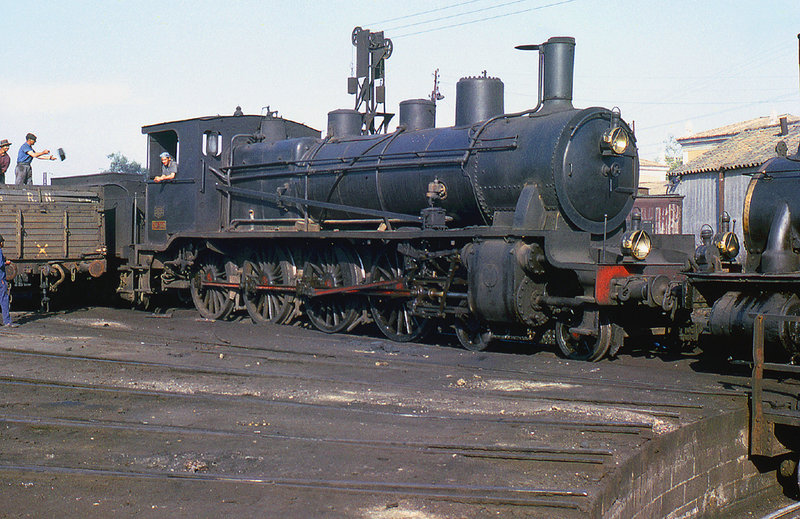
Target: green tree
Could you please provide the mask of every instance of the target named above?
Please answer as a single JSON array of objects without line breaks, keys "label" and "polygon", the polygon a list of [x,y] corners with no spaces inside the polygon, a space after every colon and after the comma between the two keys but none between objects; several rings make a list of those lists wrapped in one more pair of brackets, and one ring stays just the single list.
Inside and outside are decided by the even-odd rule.
[{"label": "green tree", "polygon": [[677,141],[674,135],[670,134],[664,142],[665,148],[665,161],[668,166],[668,175],[672,173],[683,164],[682,146]]},{"label": "green tree", "polygon": [[136,161],[131,161],[120,152],[116,152],[106,156],[111,160],[108,170],[109,172],[122,173],[132,173],[146,176],[148,171]]}]

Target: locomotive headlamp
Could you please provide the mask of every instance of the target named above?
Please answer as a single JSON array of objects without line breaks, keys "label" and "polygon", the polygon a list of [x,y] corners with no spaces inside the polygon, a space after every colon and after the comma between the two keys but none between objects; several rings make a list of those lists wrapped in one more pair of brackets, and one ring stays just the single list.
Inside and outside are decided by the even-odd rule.
[{"label": "locomotive headlamp", "polygon": [[715,245],[720,255],[723,259],[730,260],[734,259],[738,254],[740,249],[738,237],[734,232],[729,231],[721,234],[715,241]]},{"label": "locomotive headlamp", "polygon": [[603,133],[601,145],[603,148],[611,151],[616,154],[621,155],[627,150],[629,143],[629,138],[627,132],[619,126],[610,128]]},{"label": "locomotive headlamp", "polygon": [[649,255],[652,245],[651,239],[647,232],[643,230],[635,230],[625,233],[622,239],[621,248],[623,255],[630,256],[637,260],[643,260]]}]

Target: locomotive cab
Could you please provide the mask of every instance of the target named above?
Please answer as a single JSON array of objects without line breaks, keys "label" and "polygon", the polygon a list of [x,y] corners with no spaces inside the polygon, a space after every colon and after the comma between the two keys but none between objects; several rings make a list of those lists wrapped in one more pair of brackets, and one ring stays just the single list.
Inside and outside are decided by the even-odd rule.
[{"label": "locomotive cab", "polygon": [[[217,232],[223,230],[222,223],[227,220],[227,208],[217,188],[218,184],[230,184],[230,177],[225,168],[229,162],[232,148],[236,145],[254,141],[276,141],[292,137],[308,136],[319,137],[319,132],[301,124],[270,116],[243,115],[239,116],[214,116],[162,123],[143,127],[142,132],[148,136],[145,243],[164,244],[174,235],[189,232]],[[162,163],[159,156],[164,152],[169,153],[177,163],[177,173],[174,179],[157,182],[153,179],[161,174]]]}]

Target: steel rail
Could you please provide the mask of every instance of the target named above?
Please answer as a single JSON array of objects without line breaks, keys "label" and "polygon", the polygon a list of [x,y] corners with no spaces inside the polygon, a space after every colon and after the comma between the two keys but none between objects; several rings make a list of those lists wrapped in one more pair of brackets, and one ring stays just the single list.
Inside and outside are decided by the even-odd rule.
[{"label": "steel rail", "polygon": [[[415,366],[420,368],[429,366],[464,369],[471,372],[490,373],[503,373],[527,376],[519,381],[524,382],[533,379],[539,381],[543,378],[561,383],[578,383],[586,385],[621,388],[695,395],[743,398],[748,398],[746,382],[747,377],[735,377],[742,380],[724,382],[730,385],[740,384],[743,390],[727,390],[703,389],[660,385],[643,382],[623,382],[590,376],[581,376],[574,372],[567,374],[555,374],[550,370],[529,370],[505,368],[491,368],[483,366],[474,366],[462,363],[454,364],[427,359],[423,362],[401,359],[390,357],[392,364],[398,365]],[[252,358],[266,359],[272,362],[301,362],[259,355],[255,352],[263,352],[301,356],[314,356],[316,360],[325,353],[306,353],[293,350],[226,343],[211,343],[207,341],[197,341],[185,340],[192,343],[225,347],[252,352],[257,354],[237,352],[231,354]],[[346,365],[353,366],[351,361],[324,360],[322,362],[337,366]],[[340,355],[329,355],[330,359],[340,358]],[[216,354],[216,353],[200,351],[199,354]],[[372,355],[381,353],[376,350]],[[429,345],[420,344],[423,348]]]},{"label": "steel rail", "polygon": [[0,414],[0,423],[16,424],[43,427],[119,430],[163,434],[176,434],[254,439],[252,438],[291,442],[324,443],[362,447],[373,447],[382,449],[407,450],[425,454],[450,456],[459,455],[464,457],[506,460],[539,461],[570,463],[603,464],[613,456],[614,452],[609,449],[596,449],[573,447],[560,447],[541,446],[535,447],[509,446],[493,444],[412,442],[381,440],[369,440],[349,438],[317,437],[246,431],[241,431],[122,421],[117,420],[62,418]]},{"label": "steel rail", "polygon": [[797,516],[794,512],[800,511],[800,503],[793,503],[773,512],[766,515],[760,519],[778,519],[788,517],[796,518]]},{"label": "steel rail", "polygon": [[[391,362],[396,365],[409,365],[421,368],[429,365],[439,367],[456,368],[482,373],[506,373],[525,376],[525,380],[532,378],[539,380],[543,378],[568,383],[579,383],[583,385],[635,389],[682,394],[715,396],[741,398],[750,398],[747,393],[749,377],[736,377],[742,388],[742,391],[730,390],[712,390],[683,387],[678,387],[637,382],[622,382],[605,379],[599,379],[594,376],[581,376],[574,372],[567,375],[553,374],[551,370],[527,370],[507,368],[488,368],[481,366],[473,366],[462,363],[453,364],[431,361],[427,358],[424,363],[399,359],[392,357]],[[306,356],[320,362],[320,357],[326,356],[324,352],[310,352],[306,353],[291,350],[232,344],[227,342],[211,342],[207,340],[182,339],[187,343],[222,348],[228,348],[253,352],[270,352],[295,356]],[[246,354],[238,352],[232,354],[253,358],[260,358],[277,362],[301,362]],[[352,361],[344,361],[322,360],[331,365],[352,365]],[[31,350],[23,350],[0,347],[0,351],[28,351],[35,353]],[[150,337],[161,339],[169,337],[164,335],[150,334]],[[201,354],[218,354],[218,352],[210,352],[200,351]],[[728,385],[737,384],[735,380],[726,382]],[[341,356],[329,356],[334,359]],[[42,336],[45,340],[50,337]],[[0,330],[0,336],[4,331]]]},{"label": "steel rail", "polygon": [[[124,359],[113,359],[83,355],[74,355],[58,353],[43,353],[37,351],[0,347],[0,352],[14,355],[49,358],[55,358],[60,360],[93,362],[114,365],[126,365],[161,368],[174,371],[226,376],[278,378],[339,384],[345,384],[371,387],[374,382],[328,377],[315,377],[242,368],[215,368],[208,366],[196,366]],[[566,397],[556,396],[542,396],[537,393],[520,394],[504,392],[496,397],[502,399],[523,399],[530,400],[535,395],[539,401],[568,402],[574,404],[581,404],[637,406],[642,407],[626,407],[624,410],[663,417],[678,418],[679,414],[651,409],[651,407],[702,409],[702,405],[627,399]],[[393,383],[384,384],[399,389],[417,389],[417,386]],[[448,390],[444,387],[430,391],[443,392]]]},{"label": "steel rail", "polygon": [[578,429],[595,432],[638,434],[643,430],[651,430],[653,425],[644,421],[603,420],[583,420],[534,417],[514,417],[504,416],[500,418],[490,415],[480,415],[462,416],[458,414],[445,414],[398,412],[387,411],[382,409],[357,407],[352,405],[334,405],[286,400],[266,399],[249,395],[238,395],[206,393],[185,393],[160,390],[71,383],[65,383],[56,381],[0,376],[0,384],[13,385],[23,385],[54,388],[62,391],[93,391],[103,393],[133,395],[162,398],[167,397],[186,400],[199,401],[220,402],[228,407],[232,402],[238,402],[257,405],[261,408],[268,406],[299,408],[309,408],[319,410],[344,411],[348,413],[390,417],[417,420],[437,420],[455,422],[552,426],[558,428]]},{"label": "steel rail", "polygon": [[[746,392],[749,388],[749,377],[734,377],[738,380],[725,382],[729,385],[739,384],[743,390],[712,390],[651,384],[642,382],[622,382],[590,376],[581,376],[574,372],[567,374],[555,374],[550,370],[529,370],[506,368],[489,368],[482,366],[473,366],[462,363],[453,364],[433,361],[426,358],[424,363],[399,359],[392,356],[391,363],[397,365],[407,365],[419,367],[430,366],[462,369],[480,373],[505,373],[525,376],[524,382],[533,378],[539,380],[543,378],[563,383],[579,383],[583,385],[648,390],[681,394],[729,397],[746,400],[750,395]],[[293,350],[242,345],[188,338],[182,339],[185,343],[222,348],[228,348],[253,352],[267,352],[313,358],[315,362],[319,362],[321,357],[340,358],[340,355],[326,355],[324,351],[312,352],[300,352]],[[232,354],[253,358],[258,358],[276,362],[302,362],[252,355],[237,352]],[[351,361],[322,360],[322,362],[337,366],[346,365],[353,366]],[[170,338],[168,335],[149,334],[139,336],[160,339]],[[32,351],[0,347],[0,351]],[[0,329],[0,335],[15,335],[15,332],[6,332]],[[218,352],[199,351],[200,354],[218,354]],[[50,339],[50,336],[40,336],[44,339]]]},{"label": "steel rail", "polygon": [[[394,365],[402,365],[423,369],[429,367],[462,369],[471,373],[524,375],[526,377],[516,380],[522,383],[532,380],[540,382],[544,379],[566,384],[579,384],[585,386],[595,386],[692,395],[740,398],[748,398],[746,382],[747,377],[738,377],[742,381],[725,381],[729,385],[741,385],[741,390],[704,389],[653,384],[645,382],[625,382],[592,376],[581,376],[574,372],[566,374],[556,373],[551,370],[535,370],[477,366],[461,363],[438,362],[427,358],[423,362],[393,357],[386,358]],[[271,362],[298,363],[303,360],[292,360],[263,356],[258,352],[303,356],[322,356],[324,353],[306,353],[277,348],[267,348],[218,342],[218,347],[227,347],[246,351],[230,353],[233,355],[267,360]],[[341,361],[331,360],[341,358],[340,354],[320,362],[334,366],[353,366],[352,361],[345,360]],[[354,355],[360,357],[374,359],[376,355],[380,355],[381,351],[375,350],[371,357]],[[199,351],[200,354],[214,355],[216,352]],[[206,341],[201,344],[211,344]],[[403,345],[404,350],[409,345]],[[465,351],[466,356],[471,353]]]},{"label": "steel rail", "polygon": [[239,476],[228,474],[199,473],[185,474],[170,472],[107,470],[31,464],[20,465],[0,463],[0,472],[18,472],[75,476],[147,479],[156,480],[232,483],[290,487],[361,493],[399,495],[472,504],[489,504],[582,509],[584,498],[590,497],[588,491],[580,489],[517,488],[513,487],[418,483],[346,480],[332,480],[308,478],[256,477]]}]

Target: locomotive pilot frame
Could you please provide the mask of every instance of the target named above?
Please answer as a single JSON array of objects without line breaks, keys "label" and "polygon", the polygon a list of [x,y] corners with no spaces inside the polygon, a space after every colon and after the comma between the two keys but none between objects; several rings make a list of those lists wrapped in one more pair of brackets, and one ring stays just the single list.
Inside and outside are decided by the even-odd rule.
[{"label": "locomotive pilot frame", "polygon": [[202,317],[222,320],[236,309],[245,309],[255,322],[285,324],[304,314],[315,328],[333,334],[373,320],[383,334],[396,341],[415,341],[436,324],[452,324],[461,344],[471,350],[484,350],[495,339],[537,340],[545,330],[554,329],[559,348],[569,357],[596,361],[617,350],[628,333],[670,332],[686,321],[691,303],[683,274],[694,245],[691,236],[650,236],[636,225],[624,228],[638,183],[638,158],[633,133],[617,111],[602,108],[574,109],[572,101],[573,38],[552,38],[541,45],[520,47],[539,52],[540,97],[535,108],[512,114],[503,113],[502,81],[485,76],[462,79],[457,86],[456,127],[435,128],[435,106],[428,100],[401,103],[400,124],[396,132],[374,135],[364,129],[364,115],[354,110],[331,111],[326,138],[307,126],[274,116],[216,116],[145,126],[151,179],[160,172],[159,154],[169,152],[179,163],[176,180],[146,183],[142,231],[135,247],[135,261],[122,266],[118,294],[137,303],[163,291],[188,290]]}]

